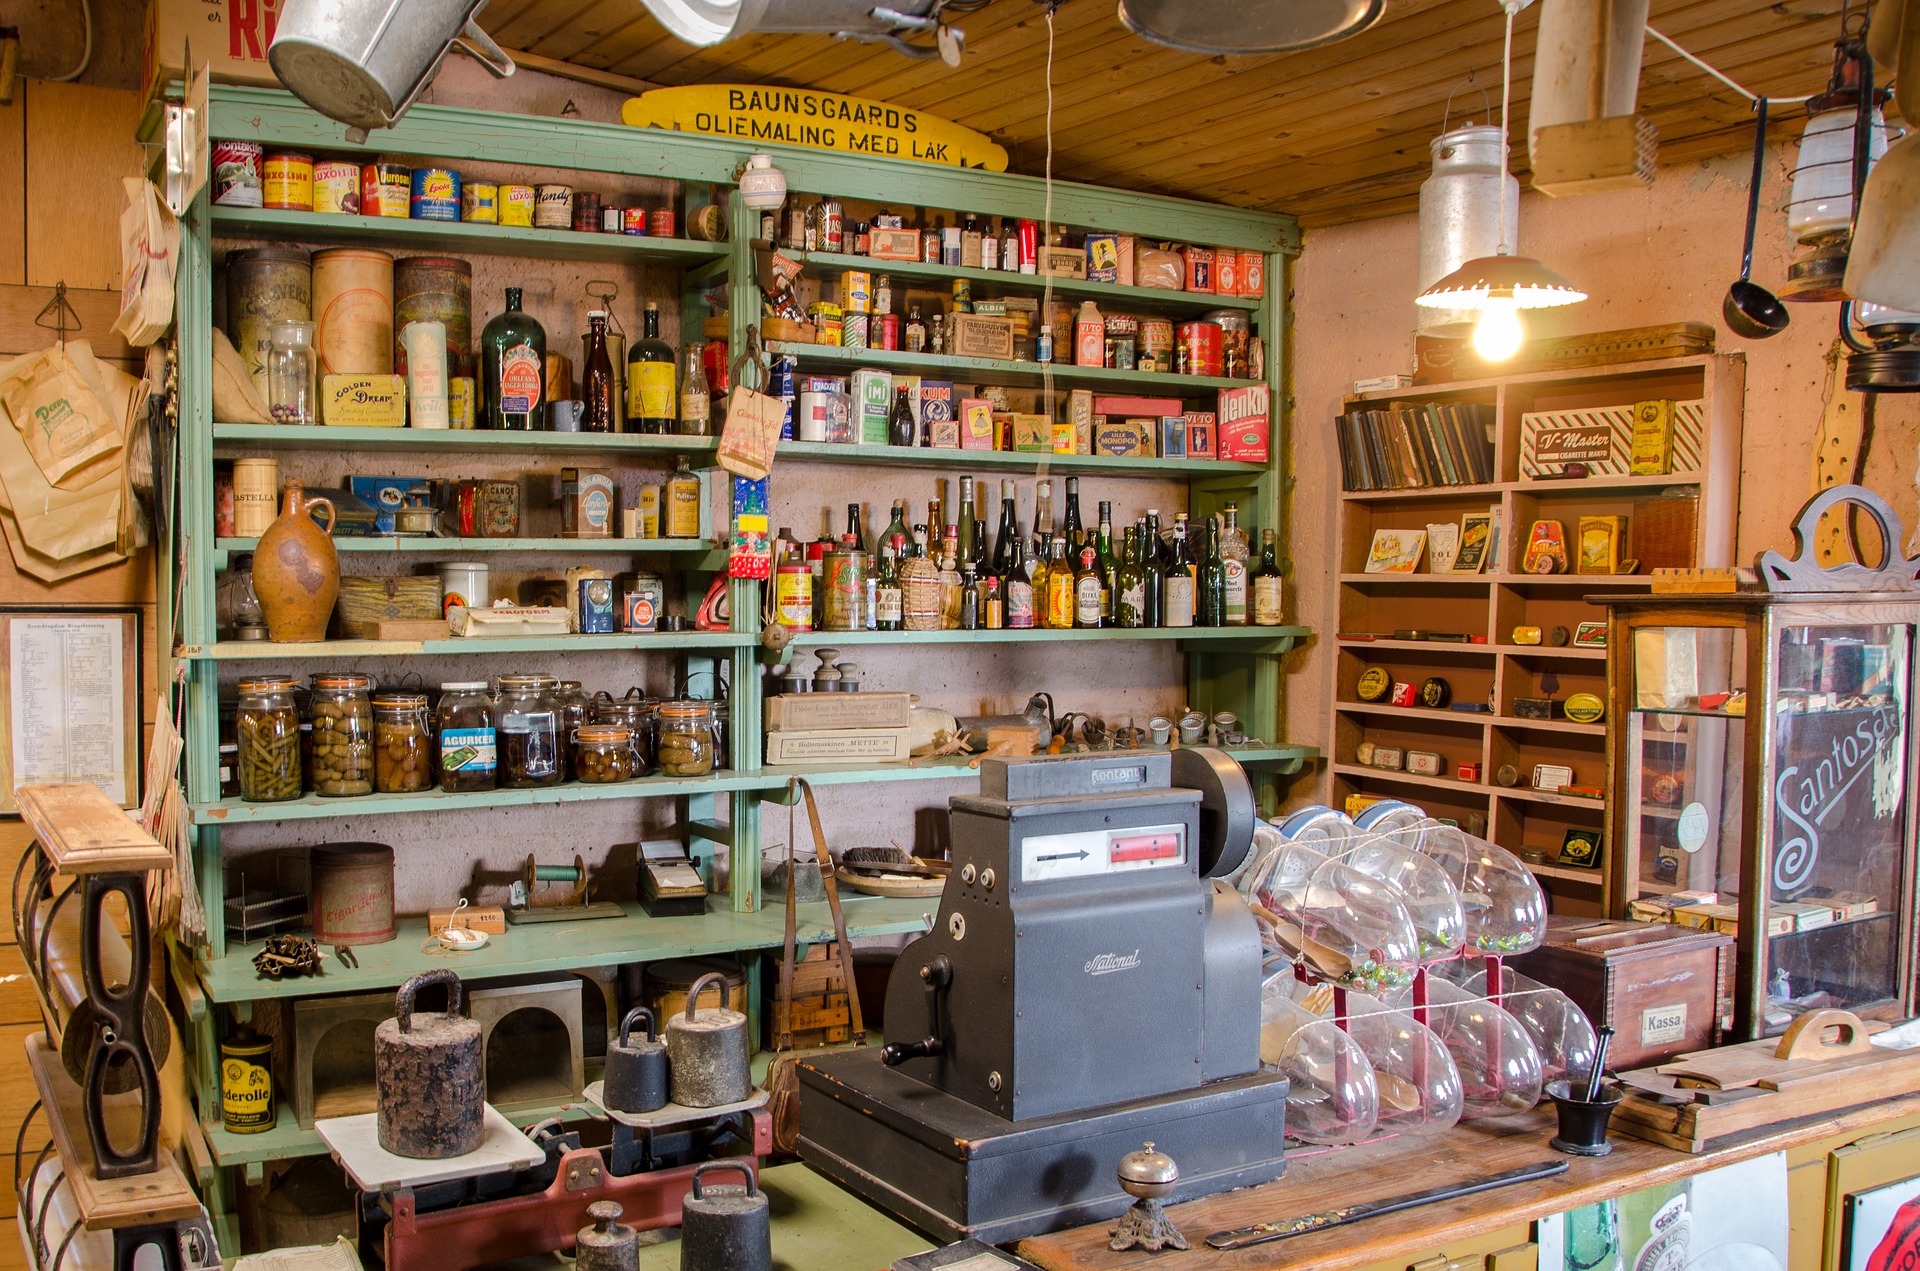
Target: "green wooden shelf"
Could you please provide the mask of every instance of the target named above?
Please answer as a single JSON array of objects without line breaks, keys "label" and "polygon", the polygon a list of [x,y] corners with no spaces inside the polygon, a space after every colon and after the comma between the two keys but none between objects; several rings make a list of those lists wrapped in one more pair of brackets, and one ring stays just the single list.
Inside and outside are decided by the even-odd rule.
[{"label": "green wooden shelf", "polygon": [[718,448],[717,438],[645,434],[610,434],[447,429],[383,428],[215,423],[212,428],[215,447],[261,450],[328,449],[347,453],[372,450],[401,450],[413,452],[478,451],[570,454],[603,456],[609,453],[711,456]]},{"label": "green wooden shelf", "polygon": [[849,269],[912,279],[967,280],[974,284],[1026,292],[1041,292],[1050,281],[1055,295],[1094,299],[1096,303],[1111,302],[1120,310],[1140,309],[1173,314],[1191,314],[1220,309],[1259,311],[1266,305],[1264,297],[1223,296],[1056,277],[1050,280],[1041,276],[921,262],[882,260],[864,256],[817,252],[782,251],[785,255],[802,259],[810,276],[831,276]]},{"label": "green wooden shelf", "polygon": [[[337,537],[332,540],[339,554],[407,553],[446,556],[458,553],[563,552],[575,554],[672,553],[702,553],[712,550],[712,544],[697,538],[662,539],[489,538],[410,536],[386,536],[378,537]],[[221,538],[214,543],[217,551],[242,552],[257,550],[257,538]]]},{"label": "green wooden shelf", "polygon": [[501,789],[466,793],[451,793],[438,790],[401,794],[379,794],[341,798],[306,794],[299,799],[259,804],[235,797],[191,805],[192,823],[212,826],[399,814],[421,814],[470,809],[689,796],[758,788],[768,782],[765,772],[725,771],[703,777],[679,778],[657,775],[620,783],[598,784],[571,782],[549,787]]},{"label": "green wooden shelf", "polygon": [[[325,1154],[328,1150],[316,1130],[300,1128],[292,1102],[283,1099],[277,1102],[277,1122],[272,1129],[254,1133],[234,1133],[217,1122],[201,1126],[216,1164],[224,1167],[258,1165],[268,1162]],[[592,1115],[576,1099],[563,1103],[536,1105],[502,1111],[517,1128],[524,1130],[541,1121],[557,1118],[567,1121],[587,1120]]]},{"label": "green wooden shelf", "polygon": [[507,226],[474,222],[454,222],[233,207],[211,206],[212,231],[216,237],[365,245],[398,252],[440,251],[535,258],[625,262],[654,261],[697,265],[727,257],[728,245],[686,239]]},{"label": "green wooden shelf", "polygon": [[771,354],[795,356],[803,366],[870,366],[919,373],[935,373],[966,382],[1013,385],[1042,385],[1049,369],[1055,386],[1062,388],[1086,387],[1129,395],[1190,397],[1207,395],[1219,389],[1249,387],[1262,381],[1205,376],[1152,373],[1058,363],[1019,362],[949,355],[827,345],[769,342],[766,347]]},{"label": "green wooden shelf", "polygon": [[184,645],[176,655],[186,660],[243,661],[337,660],[421,654],[468,655],[494,653],[611,651],[674,652],[735,649],[753,645],[755,637],[747,633],[694,631],[627,634],[460,638],[417,640],[332,640],[309,643],[278,643],[271,641],[223,641],[209,645]]},{"label": "green wooden shelf", "polygon": [[979,469],[1078,474],[1141,479],[1179,479],[1195,477],[1245,477],[1250,481],[1265,472],[1265,465],[1200,459],[1131,458],[1001,451],[957,450],[882,445],[781,441],[776,454],[776,466],[780,461],[823,462],[922,468]]},{"label": "green wooden shelf", "polygon": [[786,662],[794,649],[871,645],[962,644],[1018,644],[1029,645],[1066,644],[1099,641],[1180,642],[1191,646],[1215,646],[1253,653],[1285,653],[1313,629],[1304,626],[1236,627],[1211,627],[1127,629],[1115,628],[1061,630],[1044,628],[983,630],[809,632],[795,633],[784,651],[763,651],[763,660]]}]

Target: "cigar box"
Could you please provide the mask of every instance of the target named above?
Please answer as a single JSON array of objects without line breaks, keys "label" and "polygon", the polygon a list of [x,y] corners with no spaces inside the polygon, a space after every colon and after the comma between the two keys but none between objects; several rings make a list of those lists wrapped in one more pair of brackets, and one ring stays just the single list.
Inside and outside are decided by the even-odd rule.
[{"label": "cigar box", "polygon": [[796,732],[828,730],[903,728],[909,726],[911,695],[906,693],[860,692],[856,693],[812,693],[771,695],[765,699],[766,730]]},{"label": "cigar box", "polygon": [[330,426],[399,428],[407,424],[405,376],[330,374],[323,377],[322,394],[322,419]]}]

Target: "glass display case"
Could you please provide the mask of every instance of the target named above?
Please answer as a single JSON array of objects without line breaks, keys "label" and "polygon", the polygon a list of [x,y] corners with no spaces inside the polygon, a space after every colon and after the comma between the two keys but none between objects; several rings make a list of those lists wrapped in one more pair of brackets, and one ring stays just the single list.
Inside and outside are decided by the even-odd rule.
[{"label": "glass display case", "polygon": [[[1768,553],[1759,564],[1766,591],[1608,596],[1611,712],[1609,773],[1612,799],[1610,913],[1722,930],[1737,936],[1730,1029],[1738,1041],[1780,1032],[1802,1011],[1835,1006],[1865,1017],[1905,1018],[1914,1007],[1915,734],[1910,719],[1920,596],[1913,563],[1894,548],[1879,570],[1852,564],[1834,570]],[[1880,518],[1883,543],[1905,541],[1885,503],[1855,488],[1818,497],[1803,513],[1795,535],[1806,544],[1820,512],[1851,498]]]}]

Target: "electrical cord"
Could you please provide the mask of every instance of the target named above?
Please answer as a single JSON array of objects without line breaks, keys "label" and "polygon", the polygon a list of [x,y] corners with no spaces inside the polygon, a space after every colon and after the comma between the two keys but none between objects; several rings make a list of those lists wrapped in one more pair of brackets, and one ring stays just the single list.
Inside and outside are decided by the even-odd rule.
[{"label": "electrical cord", "polygon": [[[1759,95],[1749,90],[1701,58],[1690,52],[1675,41],[1650,25],[1646,25],[1646,33],[1669,48],[1685,60],[1721,82],[1751,102],[1759,101]],[[1769,103],[1792,104],[1804,102],[1812,98],[1810,94],[1792,97],[1767,95]]]},{"label": "electrical cord", "polygon": [[71,82],[78,79],[89,68],[93,47],[93,33],[90,4],[90,0],[80,0],[84,34],[83,53],[79,65],[70,73],[54,78],[52,82]]}]

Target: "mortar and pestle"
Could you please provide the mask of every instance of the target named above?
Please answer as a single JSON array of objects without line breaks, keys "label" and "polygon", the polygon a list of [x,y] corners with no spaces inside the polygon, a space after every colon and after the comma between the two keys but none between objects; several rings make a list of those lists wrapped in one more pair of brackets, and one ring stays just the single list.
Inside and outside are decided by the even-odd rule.
[{"label": "mortar and pestle", "polygon": [[1556,1080],[1547,1084],[1546,1092],[1554,1102],[1558,1116],[1558,1133],[1550,1141],[1551,1148],[1572,1155],[1594,1157],[1609,1155],[1613,1149],[1606,1136],[1611,1112],[1624,1098],[1625,1086],[1617,1082],[1604,1084],[1603,1077],[1606,1059],[1614,1031],[1611,1026],[1603,1025],[1598,1030],[1598,1041],[1592,1066],[1585,1080],[1576,1084],[1572,1078]]}]

